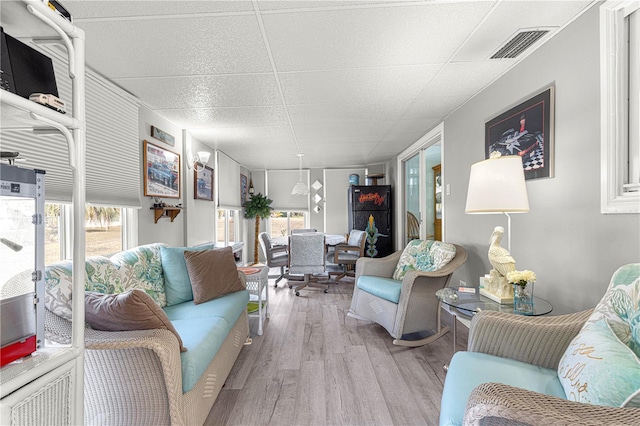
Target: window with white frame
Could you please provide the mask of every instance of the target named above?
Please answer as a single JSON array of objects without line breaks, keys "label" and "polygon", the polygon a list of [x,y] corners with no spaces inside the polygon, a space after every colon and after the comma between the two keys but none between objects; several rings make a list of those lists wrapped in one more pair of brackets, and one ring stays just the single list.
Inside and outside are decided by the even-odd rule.
[{"label": "window with white frame", "polygon": [[239,225],[240,227],[241,212],[240,210],[230,209],[217,209],[216,234],[216,243],[219,245],[226,246],[231,245],[241,240],[240,232]]},{"label": "window with white frame", "polygon": [[608,1],[601,6],[600,13],[601,65],[601,154],[602,158],[601,189],[601,212],[609,214],[618,214],[640,213],[640,28],[640,2]]},{"label": "window with white frame", "polygon": [[[108,256],[128,248],[126,236],[128,234],[127,227],[127,209],[115,207],[87,205],[85,209],[85,256]],[[71,238],[72,227],[70,218],[72,217],[72,208],[71,204],[55,203],[45,203],[45,264],[49,264],[72,257]]]},{"label": "window with white frame", "polygon": [[270,233],[271,237],[284,236],[290,235],[292,230],[306,228],[306,213],[301,211],[277,211],[275,210],[271,212],[270,221]]}]

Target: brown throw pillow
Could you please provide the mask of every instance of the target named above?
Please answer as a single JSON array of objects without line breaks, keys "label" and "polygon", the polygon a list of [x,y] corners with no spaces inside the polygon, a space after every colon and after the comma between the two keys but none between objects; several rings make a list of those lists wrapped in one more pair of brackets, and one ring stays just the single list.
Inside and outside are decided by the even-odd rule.
[{"label": "brown throw pillow", "polygon": [[239,277],[233,254],[231,247],[227,247],[223,249],[216,249],[190,252],[185,250],[184,254],[185,260],[191,283],[194,297],[194,303],[199,304],[223,295],[229,293],[246,289]]},{"label": "brown throw pillow", "polygon": [[145,291],[138,289],[134,289],[118,294],[105,294],[94,292],[85,292],[85,320],[93,329],[105,331],[125,331],[155,329],[166,329],[172,332],[178,340],[181,352],[186,351],[181,338],[165,313]]}]

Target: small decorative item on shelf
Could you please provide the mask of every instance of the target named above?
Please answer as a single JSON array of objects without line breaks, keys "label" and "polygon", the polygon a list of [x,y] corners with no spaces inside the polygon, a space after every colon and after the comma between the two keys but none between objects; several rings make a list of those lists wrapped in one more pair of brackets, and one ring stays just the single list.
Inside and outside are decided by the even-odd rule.
[{"label": "small decorative item on shelf", "polygon": [[509,283],[513,285],[514,291],[514,300],[513,304],[514,308],[514,313],[518,314],[531,315],[534,313],[534,301],[533,297],[534,284],[536,280],[536,275],[534,272],[527,270],[522,271],[512,271],[507,274],[507,279]]}]

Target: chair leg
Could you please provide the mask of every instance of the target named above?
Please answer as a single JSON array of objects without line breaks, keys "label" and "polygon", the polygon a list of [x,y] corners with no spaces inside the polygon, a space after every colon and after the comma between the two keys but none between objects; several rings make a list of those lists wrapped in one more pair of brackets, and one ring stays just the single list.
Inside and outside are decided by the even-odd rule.
[{"label": "chair leg", "polygon": [[434,341],[445,335],[449,331],[449,327],[445,325],[440,331],[433,334],[425,338],[416,340],[412,340],[394,339],[393,342],[394,345],[406,347],[416,347],[425,345]]}]

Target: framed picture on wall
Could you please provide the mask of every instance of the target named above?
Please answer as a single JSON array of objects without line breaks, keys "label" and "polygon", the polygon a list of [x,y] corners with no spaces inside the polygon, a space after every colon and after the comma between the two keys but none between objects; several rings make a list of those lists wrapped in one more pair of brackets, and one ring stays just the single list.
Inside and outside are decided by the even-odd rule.
[{"label": "framed picture on wall", "polygon": [[554,176],[554,160],[553,155],[554,149],[554,85],[485,123],[485,158],[489,158],[495,152],[505,155],[519,155],[522,159],[526,179],[534,179]]},{"label": "framed picture on wall", "polygon": [[175,140],[174,136],[154,126],[151,126],[151,135],[152,137],[170,145],[173,146],[175,145]]},{"label": "framed picture on wall", "polygon": [[245,175],[241,174],[240,173],[241,193],[241,205],[244,205],[247,200],[248,192],[248,187],[247,178]]},{"label": "framed picture on wall", "polygon": [[194,173],[194,199],[199,199],[213,201],[214,169],[203,165],[199,163],[196,163]]},{"label": "framed picture on wall", "polygon": [[171,198],[180,198],[180,155],[144,140],[144,195],[147,196]]}]

